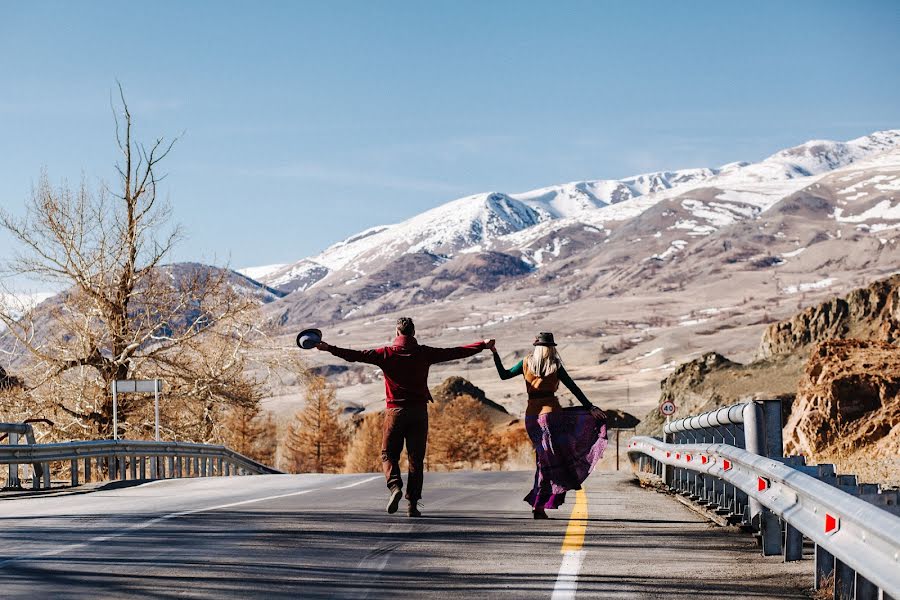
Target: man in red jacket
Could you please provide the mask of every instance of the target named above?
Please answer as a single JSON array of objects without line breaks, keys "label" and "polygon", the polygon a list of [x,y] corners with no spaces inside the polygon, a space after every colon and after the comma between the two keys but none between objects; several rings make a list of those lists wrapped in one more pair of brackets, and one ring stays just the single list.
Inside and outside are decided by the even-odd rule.
[{"label": "man in red jacket", "polygon": [[406,317],[397,320],[397,336],[392,345],[370,350],[360,351],[336,347],[321,341],[316,347],[350,362],[361,362],[379,366],[384,374],[387,407],[385,413],[382,443],[382,463],[390,494],[386,512],[396,513],[402,494],[402,481],[399,463],[405,441],[409,462],[408,485],[406,497],[409,502],[408,515],[412,517],[422,516],[416,505],[421,497],[428,426],[427,403],[433,400],[427,385],[429,367],[433,364],[469,357],[494,346],[494,339],[454,348],[436,348],[417,344],[413,320]]}]

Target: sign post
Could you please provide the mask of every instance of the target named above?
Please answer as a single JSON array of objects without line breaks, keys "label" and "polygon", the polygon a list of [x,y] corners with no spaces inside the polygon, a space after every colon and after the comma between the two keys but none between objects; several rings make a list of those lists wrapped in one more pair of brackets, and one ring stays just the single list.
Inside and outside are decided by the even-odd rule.
[{"label": "sign post", "polygon": [[660,413],[668,418],[674,414],[676,410],[676,405],[670,399],[660,404],[659,409]]},{"label": "sign post", "polygon": [[155,430],[155,440],[160,442],[159,395],[162,389],[163,380],[159,379],[150,379],[148,380],[116,380],[112,386],[113,410],[113,439],[117,441],[118,437],[117,401],[119,393],[154,393]]}]

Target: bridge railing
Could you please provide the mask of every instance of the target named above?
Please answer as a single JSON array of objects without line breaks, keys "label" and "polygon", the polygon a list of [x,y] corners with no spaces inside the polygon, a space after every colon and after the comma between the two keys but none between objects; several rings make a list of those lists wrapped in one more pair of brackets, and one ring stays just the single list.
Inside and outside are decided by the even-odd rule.
[{"label": "bridge railing", "polygon": [[8,487],[18,487],[18,471],[21,464],[33,465],[33,489],[50,488],[50,463],[68,464],[72,487],[91,480],[92,475],[106,473],[111,480],[128,480],[261,474],[277,474],[281,472],[222,446],[193,443],[126,440],[103,440],[42,444],[0,445],[0,463],[9,465]]},{"label": "bridge railing", "polygon": [[[784,560],[799,560],[802,556],[804,535],[815,543],[815,582],[818,590],[829,575],[834,577],[835,598],[900,598],[900,517],[890,513],[897,511],[898,493],[878,490],[876,486],[862,486],[834,474],[833,466],[806,467],[801,457],[782,458],[779,444],[775,457],[767,457],[751,449],[766,449],[766,413],[763,406],[746,403],[711,413],[676,421],[666,426],[665,434],[671,443],[648,437],[634,437],[629,441],[628,454],[637,470],[658,475],[673,490],[709,510],[760,530],[763,553],[769,556],[783,551]],[[780,441],[780,407],[776,435],[774,417],[770,420],[769,433]],[[732,436],[732,441],[742,437],[745,449],[723,442],[723,436]],[[856,497],[847,490],[867,498]]]},{"label": "bridge railing", "polygon": [[[664,441],[678,444],[691,443],[724,443],[768,458],[781,458],[783,445],[781,416],[782,406],[780,400],[768,400],[741,403],[673,421],[664,426]],[[717,507],[717,512],[735,522],[741,522],[757,529],[761,535],[764,555],[777,554],[780,549],[780,528],[776,518],[761,504],[738,488],[725,483],[720,493],[728,503]],[[661,474],[667,485],[687,491],[692,496],[702,483],[702,479],[692,471],[671,465]]]}]

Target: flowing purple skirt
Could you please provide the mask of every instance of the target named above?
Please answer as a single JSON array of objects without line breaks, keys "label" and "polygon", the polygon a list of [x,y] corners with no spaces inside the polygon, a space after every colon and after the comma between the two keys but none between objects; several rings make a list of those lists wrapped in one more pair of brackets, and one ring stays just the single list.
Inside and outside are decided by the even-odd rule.
[{"label": "flowing purple skirt", "polygon": [[581,490],[581,484],[593,470],[607,446],[606,422],[597,420],[587,409],[576,407],[537,416],[525,416],[526,430],[535,449],[536,457],[536,470],[533,489],[524,499],[535,509],[553,509],[563,504],[567,490]]}]

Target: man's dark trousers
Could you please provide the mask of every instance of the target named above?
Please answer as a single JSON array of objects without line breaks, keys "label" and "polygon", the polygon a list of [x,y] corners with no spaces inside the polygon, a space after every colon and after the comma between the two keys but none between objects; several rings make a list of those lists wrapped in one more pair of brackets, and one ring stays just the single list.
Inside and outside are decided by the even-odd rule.
[{"label": "man's dark trousers", "polygon": [[409,463],[408,483],[405,497],[411,501],[417,501],[421,498],[424,472],[424,462],[427,442],[428,426],[427,403],[416,403],[407,407],[395,408],[387,408],[385,412],[382,447],[382,465],[389,489],[402,489],[402,481],[400,469],[400,459],[405,441]]}]

